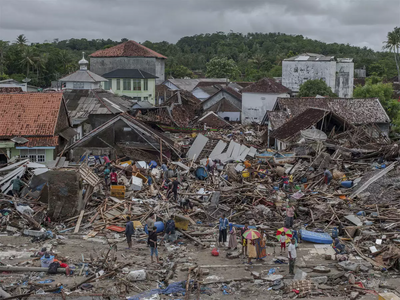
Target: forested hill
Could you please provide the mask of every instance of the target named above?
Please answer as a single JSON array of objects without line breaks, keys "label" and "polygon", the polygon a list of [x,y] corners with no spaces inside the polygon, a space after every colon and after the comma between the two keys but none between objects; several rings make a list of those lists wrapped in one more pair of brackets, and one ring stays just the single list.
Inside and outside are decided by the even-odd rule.
[{"label": "forested hill", "polygon": [[[212,34],[203,34],[185,37],[181,38],[176,44],[165,42],[154,43],[149,41],[142,43],[146,46],[168,57],[166,64],[166,74],[176,77],[193,76],[192,71],[196,71],[196,74],[206,74],[206,64],[211,58],[216,57],[231,59],[235,62],[240,71],[237,79],[251,81],[267,76],[272,77],[281,75],[281,62],[284,58],[305,52],[317,53],[339,57],[353,57],[356,68],[366,65],[368,74],[376,73],[381,76],[392,77],[396,75],[396,67],[392,56],[393,54],[381,52],[376,52],[370,49],[335,43],[330,44],[306,38],[300,35],[290,35],[279,33],[250,33],[246,34],[217,32]],[[96,40],[76,39],[38,43],[33,44],[28,41],[29,37],[21,35],[11,42],[0,41],[0,78],[12,78],[20,80],[28,73],[33,85],[48,86],[51,80],[55,80],[77,69],[82,50],[88,55],[97,50],[113,46],[127,40],[116,41],[100,39]]]}]

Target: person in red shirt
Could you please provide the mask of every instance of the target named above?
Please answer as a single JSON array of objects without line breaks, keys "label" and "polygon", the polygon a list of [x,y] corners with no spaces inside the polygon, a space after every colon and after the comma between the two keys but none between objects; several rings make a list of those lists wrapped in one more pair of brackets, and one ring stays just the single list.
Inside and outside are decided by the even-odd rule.
[{"label": "person in red shirt", "polygon": [[114,169],[113,169],[110,175],[111,183],[111,185],[117,185],[118,183],[118,176]]}]

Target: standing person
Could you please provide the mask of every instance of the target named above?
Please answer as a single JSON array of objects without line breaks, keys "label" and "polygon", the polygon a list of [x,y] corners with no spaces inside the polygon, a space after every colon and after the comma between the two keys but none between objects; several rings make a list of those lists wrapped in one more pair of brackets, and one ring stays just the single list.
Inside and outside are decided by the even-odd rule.
[{"label": "standing person", "polygon": [[236,232],[235,228],[231,222],[229,225],[229,235],[230,233],[229,239],[228,248],[232,250],[236,250],[237,248],[237,244]]},{"label": "standing person", "polygon": [[295,240],[293,239],[292,239],[290,244],[288,247],[289,268],[289,274],[291,275],[295,275],[294,272],[295,262],[297,257],[297,253],[295,244]]},{"label": "standing person", "polygon": [[153,263],[153,255],[155,254],[157,261],[157,263],[160,263],[158,256],[157,239],[157,228],[155,225],[150,233],[149,231],[148,244],[150,246],[151,254],[151,263]]},{"label": "standing person", "polygon": [[22,185],[23,185],[23,183],[20,179],[20,176],[16,176],[18,177],[16,178],[11,181],[12,185],[12,192],[15,197],[18,197],[19,195],[20,190]]},{"label": "standing person", "polygon": [[267,256],[266,249],[266,239],[264,239],[264,235],[262,230],[260,229],[262,228],[257,228],[257,229],[260,233],[260,238],[253,240],[255,241],[256,257],[257,260],[261,260],[265,258]]},{"label": "standing person", "polygon": [[248,252],[248,264],[252,264],[251,259],[253,258],[257,258],[256,245],[256,244],[255,240],[249,240],[247,244]]},{"label": "standing person", "polygon": [[295,206],[294,208],[293,204],[288,204],[288,207],[286,208],[286,212],[285,227],[288,228],[292,228],[293,226],[295,210]]},{"label": "standing person", "polygon": [[112,169],[112,172],[110,174],[111,185],[118,185],[118,176],[116,172],[115,173],[115,169]]},{"label": "standing person", "polygon": [[168,168],[166,164],[164,162],[161,166],[161,167],[163,174],[163,178],[165,181],[168,177]]},{"label": "standing person", "polygon": [[243,228],[241,228],[241,235],[242,251],[243,257],[244,259],[247,255],[247,239],[244,238],[243,235],[248,229],[249,231],[249,224],[247,223],[246,222]]},{"label": "standing person", "polygon": [[163,238],[164,239],[168,241],[166,242],[174,242],[176,241],[175,228],[175,223],[173,219],[173,215],[171,215],[169,219],[166,223],[165,228],[165,234]]},{"label": "standing person", "polygon": [[132,247],[132,236],[134,233],[134,228],[133,223],[130,218],[131,217],[127,216],[127,220],[125,232],[126,238],[128,245],[128,249],[131,249]]},{"label": "standing person", "polygon": [[326,168],[324,168],[324,179],[325,185],[326,183],[329,187],[331,181],[333,177],[331,172]]},{"label": "standing person", "polygon": [[180,182],[175,179],[174,179],[172,183],[172,191],[174,195],[174,200],[177,201],[178,191],[178,187],[180,184]]},{"label": "standing person", "polygon": [[281,253],[282,255],[282,250],[286,251],[286,240],[287,238],[284,232],[283,231],[280,238],[281,248]]},{"label": "standing person", "polygon": [[227,237],[227,228],[229,224],[229,222],[227,218],[226,219],[225,214],[222,214],[220,219],[219,220],[219,242],[221,245],[221,241],[224,245],[226,243]]},{"label": "standing person", "polygon": [[171,182],[168,178],[166,181],[167,187],[167,193],[166,198],[169,199],[171,192],[172,194],[172,190],[173,186],[172,181]]},{"label": "standing person", "polygon": [[288,192],[289,183],[289,179],[287,175],[283,175],[285,176],[282,176],[283,185],[283,189],[287,192]]},{"label": "standing person", "polygon": [[294,178],[292,174],[289,176],[289,186],[290,192],[293,192],[294,184]]},{"label": "standing person", "polygon": [[147,228],[150,233],[151,230],[154,226],[156,219],[155,215],[152,212],[149,216],[149,217],[146,221]]},{"label": "standing person", "polygon": [[110,170],[107,166],[106,169],[104,171],[104,177],[105,183],[106,189],[109,184],[109,180]]}]

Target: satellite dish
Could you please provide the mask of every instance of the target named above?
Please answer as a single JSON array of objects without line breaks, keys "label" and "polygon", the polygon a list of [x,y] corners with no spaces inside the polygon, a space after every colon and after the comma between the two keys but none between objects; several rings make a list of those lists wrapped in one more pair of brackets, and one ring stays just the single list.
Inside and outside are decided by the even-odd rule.
[{"label": "satellite dish", "polygon": [[22,82],[27,83],[28,83],[33,79],[27,78],[26,78],[22,80]]}]

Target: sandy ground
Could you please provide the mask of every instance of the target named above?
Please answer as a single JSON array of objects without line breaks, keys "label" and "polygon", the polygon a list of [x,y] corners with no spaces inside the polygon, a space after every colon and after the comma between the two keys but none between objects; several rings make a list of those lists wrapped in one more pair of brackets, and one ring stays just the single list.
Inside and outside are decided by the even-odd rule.
[{"label": "sandy ground", "polygon": [[[37,286],[41,286],[45,289],[62,285],[67,289],[85,280],[85,272],[79,277],[79,271],[82,261],[82,254],[85,262],[100,255],[109,250],[109,244],[99,236],[92,240],[84,240],[79,236],[72,236],[61,242],[52,239],[41,243],[32,243],[28,237],[7,237],[3,236],[0,240],[0,258],[2,263],[6,265],[13,265],[24,262],[31,262],[25,266],[40,266],[40,260],[33,261],[30,255],[44,247],[54,244],[53,251],[66,258],[68,264],[74,264],[77,268],[73,277],[68,277],[63,274],[51,275],[43,273],[8,273],[4,272],[0,274],[0,281],[3,286],[23,284],[28,282]],[[267,247],[267,257],[261,261],[252,260],[257,266],[246,264],[247,260],[243,258],[233,259],[226,258],[227,249],[222,248],[218,257],[211,256],[211,248],[203,249],[185,241],[175,249],[167,249],[163,244],[158,248],[161,261],[167,261],[174,256],[174,260],[179,259],[179,263],[174,276],[171,282],[186,280],[188,273],[186,268],[190,265],[197,264],[203,266],[208,265],[213,266],[217,265],[236,266],[232,267],[207,268],[210,274],[202,276],[204,280],[252,277],[251,272],[265,272],[272,268],[276,268],[276,273],[284,276],[285,280],[291,281],[292,277],[288,275],[288,265],[273,264],[273,259],[280,256],[279,248]],[[117,245],[117,262],[132,264],[126,268],[130,270],[144,269],[148,271],[148,280],[134,283],[139,290],[145,291],[158,287],[157,274],[166,274],[162,264],[150,263],[150,251],[144,242],[140,243],[135,242],[132,250],[127,250],[127,244],[121,240]],[[301,243],[298,252],[297,266],[307,273],[309,277],[314,277],[326,275],[313,272],[312,266],[322,265],[328,267],[331,271],[328,275],[336,274],[340,272],[335,266],[337,262],[325,260],[325,254],[332,254],[332,249],[321,246],[317,249],[313,244]],[[237,288],[232,295],[222,295],[221,285],[208,285],[211,295],[201,295],[201,299],[243,299],[248,296],[254,299],[276,299],[282,295],[281,291],[269,291],[267,284],[242,283],[233,285]],[[118,294],[125,294],[125,287],[119,279],[112,278],[93,283],[95,293]],[[52,283],[40,285],[38,282],[47,279],[54,279]],[[331,291],[329,289],[324,291],[326,298],[320,297],[318,299],[328,299]],[[393,285],[398,286],[398,279],[394,279]],[[373,299],[365,296],[357,299]],[[131,291],[128,295],[132,296],[136,293]],[[161,299],[171,299],[169,296]]]}]

